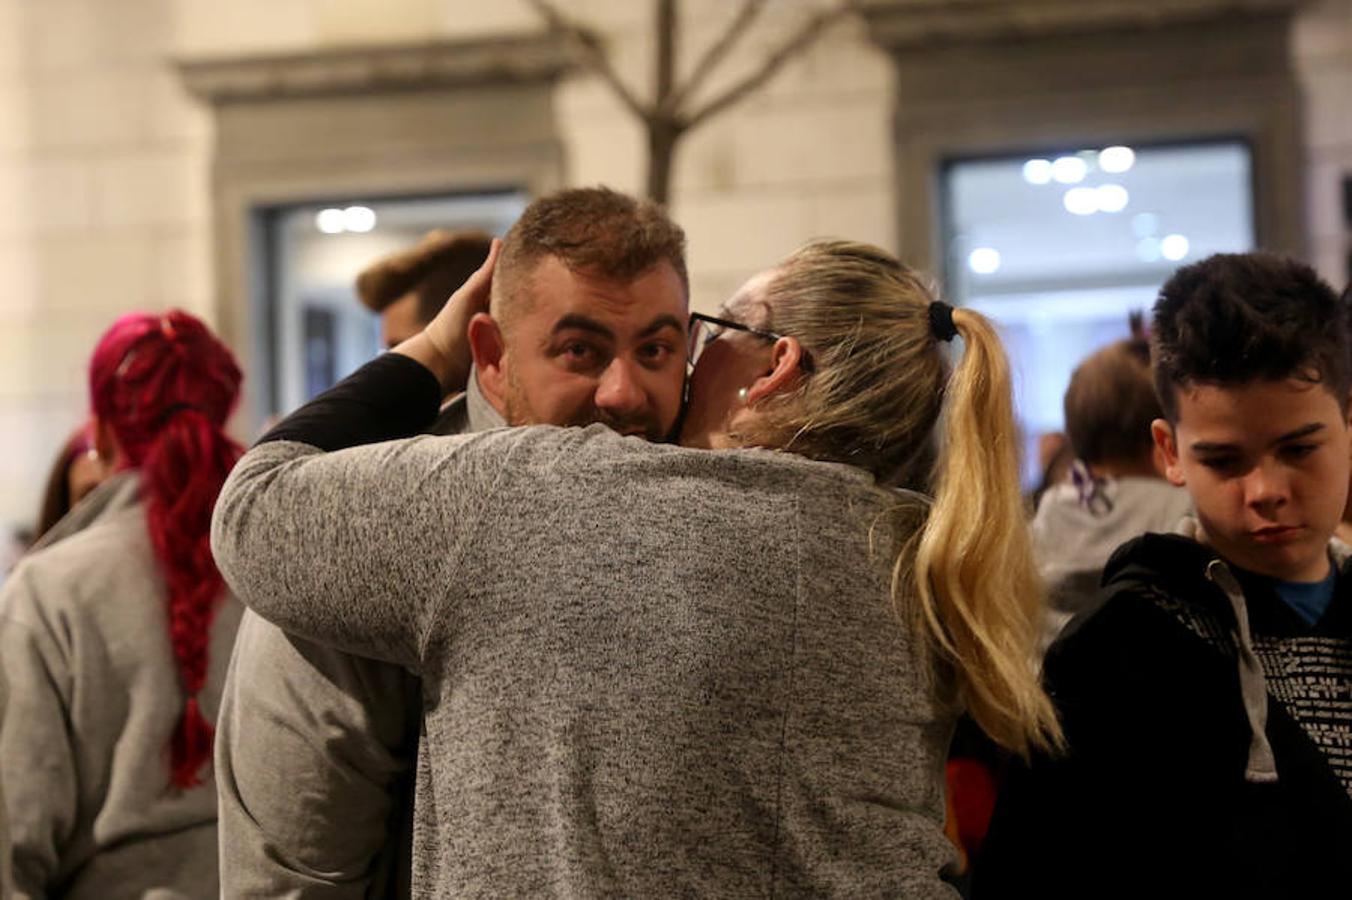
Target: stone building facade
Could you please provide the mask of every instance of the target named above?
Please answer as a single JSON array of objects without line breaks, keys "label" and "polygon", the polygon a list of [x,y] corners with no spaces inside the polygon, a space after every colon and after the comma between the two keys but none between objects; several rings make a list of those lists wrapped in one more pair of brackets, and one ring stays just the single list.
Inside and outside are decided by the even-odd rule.
[{"label": "stone building facade", "polygon": [[[216,324],[251,366],[248,249],[243,213],[252,202],[348,186],[355,190],[419,188],[440,178],[450,188],[511,177],[530,192],[598,182],[637,192],[643,184],[643,134],[603,82],[573,64],[522,0],[0,0],[0,383],[0,522],[16,527],[32,520],[43,475],[58,444],[84,413],[84,363],[97,337],[118,312],[183,306]],[[749,275],[813,236],[840,235],[875,242],[924,264],[933,261],[933,161],[956,145],[989,147],[1163,123],[1171,136],[1184,133],[1194,112],[1179,115],[1162,74],[1154,91],[1131,93],[1143,70],[1095,79],[1095,62],[1133,44],[1122,65],[1147,66],[1155,47],[1191,79],[1187,102],[1238,111],[1258,107],[1259,235],[1266,243],[1306,255],[1339,286],[1348,278],[1349,229],[1343,183],[1352,170],[1352,0],[863,0],[864,14],[836,24],[760,90],[687,136],[677,155],[671,207],[688,232],[694,305],[709,310]],[[650,3],[637,0],[567,0],[567,11],[596,28],[620,76],[641,93],[650,87],[653,46]],[[746,71],[825,0],[774,0],[709,92]],[[1066,87],[1048,86],[1044,117],[1018,113],[1017,97],[985,102],[981,93],[1015,65],[1025,97],[1056,64],[1072,67]],[[728,0],[687,0],[683,7],[686,61],[716,37],[737,6]],[[1183,66],[1189,39],[1203,37],[1213,68]],[[1093,115],[1082,101],[1088,83],[1111,103]],[[971,127],[952,128],[957,109]]]}]

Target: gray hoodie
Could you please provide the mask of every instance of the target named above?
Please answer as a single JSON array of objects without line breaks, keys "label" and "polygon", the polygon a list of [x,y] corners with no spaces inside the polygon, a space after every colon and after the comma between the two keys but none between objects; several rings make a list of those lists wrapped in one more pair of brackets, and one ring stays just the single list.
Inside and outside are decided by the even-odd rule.
[{"label": "gray hoodie", "polygon": [[511,429],[464,437],[423,437],[328,453],[288,440],[261,444],[245,456],[223,490],[212,529],[216,558],[242,600],[284,628],[342,649],[406,666],[421,676],[437,834],[416,833],[417,895],[428,897],[885,896],[954,897],[938,872],[955,854],[942,833],[944,756],[957,710],[935,698],[909,629],[899,622],[889,597],[891,560],[873,549],[890,545],[887,511],[900,501],[860,470],[767,451],[697,451],[649,444],[596,427]]},{"label": "gray hoodie", "polygon": [[1057,484],[1044,493],[1031,528],[1040,571],[1048,589],[1048,617],[1044,628],[1043,649],[1051,643],[1068,621],[1097,594],[1103,569],[1112,553],[1122,544],[1145,533],[1171,533],[1193,508],[1187,491],[1158,478],[1130,477],[1099,481],[1094,503],[1082,502],[1080,488],[1070,483]]},{"label": "gray hoodie", "polygon": [[[166,750],[185,700],[168,635],[165,585],[153,553],[134,474],[128,473],[108,481],[96,491],[99,514],[78,531],[23,559],[0,592],[0,664],[10,692],[0,728],[0,780],[4,785],[13,850],[13,878],[17,897],[59,895],[68,898],[209,898],[218,896],[215,785],[207,768],[203,785],[183,791],[171,787]],[[210,635],[208,679],[199,699],[208,720],[214,720],[241,607],[228,595],[219,606]]]},{"label": "gray hoodie", "polygon": [[[8,830],[8,815],[4,800],[2,785],[0,785],[0,900],[6,900],[10,895],[11,873],[11,848]],[[0,723],[3,723],[7,696],[6,683],[0,668]]]},{"label": "gray hoodie", "polygon": [[[224,694],[216,744],[223,891],[226,895],[304,900],[362,900],[374,897],[408,897],[413,829],[431,839],[437,825],[427,786],[425,744],[414,749],[423,717],[418,679],[404,666],[359,657],[291,635],[246,610],[240,629]],[[441,435],[503,426],[504,422],[470,379],[468,391],[445,409],[432,431]],[[379,542],[383,530],[376,528],[368,538]]]}]

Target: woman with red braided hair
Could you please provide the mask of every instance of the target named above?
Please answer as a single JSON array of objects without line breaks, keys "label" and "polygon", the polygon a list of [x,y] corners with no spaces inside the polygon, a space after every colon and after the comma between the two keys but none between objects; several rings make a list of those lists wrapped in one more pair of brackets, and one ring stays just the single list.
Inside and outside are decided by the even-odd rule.
[{"label": "woman with red braided hair", "polygon": [[231,353],[198,319],[176,309],[162,315],[128,314],[109,328],[94,352],[89,372],[95,446],[116,474],[97,489],[87,507],[98,512],[81,530],[24,559],[0,592],[0,665],[11,690],[0,731],[0,779],[4,784],[12,842],[12,874],[16,896],[216,898],[218,887],[215,786],[210,767],[214,717],[241,608],[225,589],[209,548],[210,513],[223,482],[242,451],[222,430],[237,400],[242,375]]}]

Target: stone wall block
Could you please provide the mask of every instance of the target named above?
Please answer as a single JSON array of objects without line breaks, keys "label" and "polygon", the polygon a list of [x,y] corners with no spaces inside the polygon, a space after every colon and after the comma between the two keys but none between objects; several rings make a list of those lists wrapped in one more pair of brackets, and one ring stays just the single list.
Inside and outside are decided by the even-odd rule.
[{"label": "stone wall block", "polygon": [[209,196],[208,172],[205,161],[190,150],[170,149],[101,159],[96,165],[94,181],[97,223],[106,227],[145,226],[193,226],[208,220]]}]

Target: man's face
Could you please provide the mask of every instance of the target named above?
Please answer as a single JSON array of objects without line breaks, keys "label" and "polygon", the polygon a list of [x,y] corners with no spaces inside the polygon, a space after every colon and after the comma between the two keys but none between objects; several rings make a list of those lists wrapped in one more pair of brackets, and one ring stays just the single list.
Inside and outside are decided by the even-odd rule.
[{"label": "man's face", "polygon": [[415,291],[410,291],[387,306],[380,314],[382,344],[387,349],[392,349],[399,344],[421,332],[426,324],[419,318],[419,299]]},{"label": "man's face", "polygon": [[514,318],[503,355],[505,416],[511,424],[583,425],[598,422],[624,434],[636,434],[654,441],[669,436],[680,409],[685,371],[686,294],[679,277],[670,263],[661,263],[628,284],[572,271],[555,257],[545,257],[528,277],[522,289],[530,291],[529,305]]},{"label": "man's face", "polygon": [[1165,457],[1167,478],[1175,484],[1188,487],[1207,539],[1226,560],[1244,569],[1283,580],[1316,581],[1328,574],[1327,542],[1342,514],[1348,491],[1351,444],[1346,402],[1340,402],[1322,385],[1296,379],[1259,381],[1240,386],[1195,385],[1177,389],[1178,419],[1172,429],[1161,419],[1152,426],[1156,442]]}]

